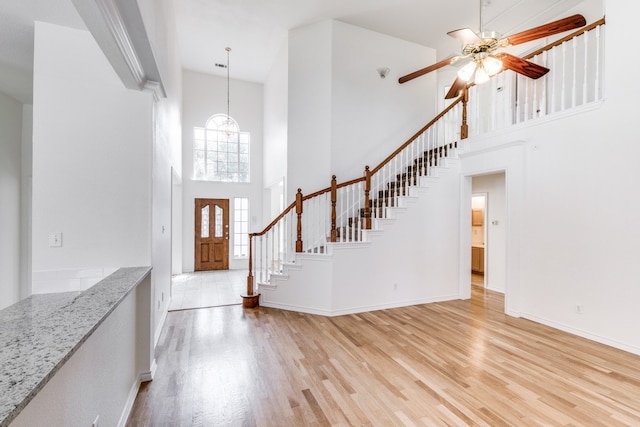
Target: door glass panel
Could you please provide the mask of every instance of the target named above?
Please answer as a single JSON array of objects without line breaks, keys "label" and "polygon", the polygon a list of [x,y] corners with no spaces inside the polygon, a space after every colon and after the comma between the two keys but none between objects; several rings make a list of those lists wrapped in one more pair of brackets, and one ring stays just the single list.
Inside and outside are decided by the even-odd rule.
[{"label": "door glass panel", "polygon": [[216,205],[215,208],[215,233],[214,237],[219,238],[219,237],[223,237],[223,210],[220,206]]},{"label": "door glass panel", "polygon": [[201,209],[201,238],[208,238],[209,236],[209,204]]}]

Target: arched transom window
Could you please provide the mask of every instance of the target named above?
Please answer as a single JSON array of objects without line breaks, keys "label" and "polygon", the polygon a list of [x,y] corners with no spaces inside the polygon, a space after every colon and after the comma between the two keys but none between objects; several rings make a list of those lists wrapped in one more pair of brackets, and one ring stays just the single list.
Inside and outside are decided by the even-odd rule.
[{"label": "arched transom window", "polygon": [[215,114],[207,120],[205,127],[194,127],[194,179],[223,182],[237,182],[246,183],[250,181],[250,169],[249,152],[250,134],[246,132],[240,132],[236,121],[225,114]]}]

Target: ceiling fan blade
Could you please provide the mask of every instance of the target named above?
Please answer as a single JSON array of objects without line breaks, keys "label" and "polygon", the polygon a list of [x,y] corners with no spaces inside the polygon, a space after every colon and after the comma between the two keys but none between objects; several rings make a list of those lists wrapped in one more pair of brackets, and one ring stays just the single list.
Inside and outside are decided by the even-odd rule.
[{"label": "ceiling fan blade", "polygon": [[458,76],[445,96],[445,99],[451,99],[455,98],[459,96],[461,90],[465,88],[467,84],[464,80],[459,77]]},{"label": "ceiling fan blade", "polygon": [[479,44],[484,41],[474,32],[468,28],[464,28],[456,30],[446,33],[450,36],[458,40],[462,45],[475,44]]},{"label": "ceiling fan blade", "polygon": [[512,45],[516,45],[541,38],[586,26],[586,20],[580,13],[572,16],[565,18],[537,27],[507,37],[501,41],[501,45],[505,46]]},{"label": "ceiling fan blade", "polygon": [[409,74],[399,78],[399,82],[400,84],[404,83],[435,70],[439,69],[452,63],[461,57],[456,55],[445,59],[441,61],[427,67],[421,69]]},{"label": "ceiling fan blade", "polygon": [[505,69],[509,69],[523,75],[533,79],[537,79],[543,76],[551,70],[547,68],[529,61],[507,53],[502,52],[495,55],[495,57],[501,60]]}]

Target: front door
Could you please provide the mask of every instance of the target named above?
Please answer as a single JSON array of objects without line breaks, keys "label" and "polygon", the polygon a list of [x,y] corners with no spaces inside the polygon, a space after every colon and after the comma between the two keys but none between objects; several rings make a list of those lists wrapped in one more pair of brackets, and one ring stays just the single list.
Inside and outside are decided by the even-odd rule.
[{"label": "front door", "polygon": [[229,238],[229,199],[195,199],[195,271],[220,270],[228,270]]}]

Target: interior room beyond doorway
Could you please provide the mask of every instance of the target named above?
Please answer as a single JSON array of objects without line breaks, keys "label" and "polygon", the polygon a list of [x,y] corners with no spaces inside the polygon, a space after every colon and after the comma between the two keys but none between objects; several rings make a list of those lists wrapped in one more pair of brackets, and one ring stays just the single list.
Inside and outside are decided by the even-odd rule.
[{"label": "interior room beyond doorway", "polygon": [[473,284],[477,283],[491,290],[504,293],[506,289],[506,265],[507,220],[506,177],[504,171],[485,175],[473,176],[472,181],[472,193],[471,250],[472,255],[471,266]]}]

